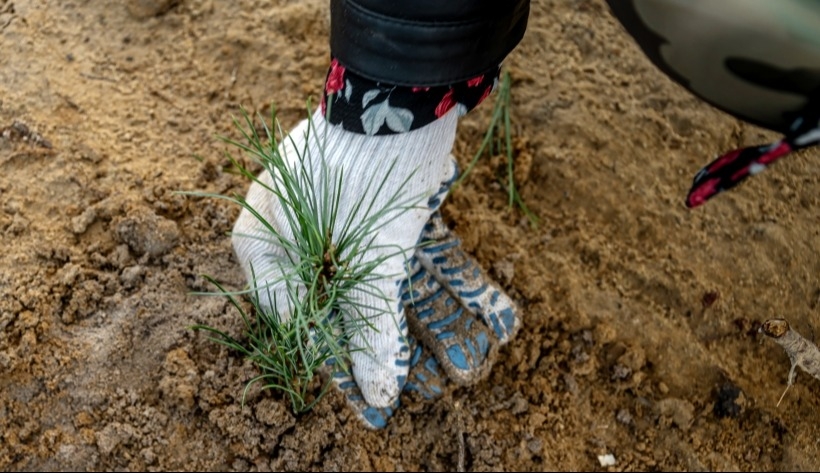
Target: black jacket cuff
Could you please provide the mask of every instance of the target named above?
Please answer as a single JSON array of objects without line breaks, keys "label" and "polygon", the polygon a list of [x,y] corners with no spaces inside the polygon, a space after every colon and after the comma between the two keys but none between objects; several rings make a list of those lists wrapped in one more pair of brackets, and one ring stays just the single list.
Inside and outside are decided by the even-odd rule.
[{"label": "black jacket cuff", "polygon": [[478,0],[419,0],[408,2],[393,0],[331,0],[331,53],[348,69],[368,79],[393,85],[410,86],[442,86],[470,79],[497,67],[519,42],[525,32],[529,10],[529,0],[498,1]]}]

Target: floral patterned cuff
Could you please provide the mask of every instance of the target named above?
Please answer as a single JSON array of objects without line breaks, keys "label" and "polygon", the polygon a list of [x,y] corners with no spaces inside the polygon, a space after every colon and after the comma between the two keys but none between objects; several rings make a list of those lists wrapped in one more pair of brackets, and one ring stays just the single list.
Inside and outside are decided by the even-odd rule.
[{"label": "floral patterned cuff", "polygon": [[460,115],[464,115],[483,101],[497,87],[500,65],[488,72],[466,81],[445,86],[425,87],[414,87],[398,86],[372,81],[347,70],[336,58],[332,58],[321,103],[322,111],[329,123],[342,126],[344,130],[367,135],[386,135],[408,132],[432,123],[455,107]]}]

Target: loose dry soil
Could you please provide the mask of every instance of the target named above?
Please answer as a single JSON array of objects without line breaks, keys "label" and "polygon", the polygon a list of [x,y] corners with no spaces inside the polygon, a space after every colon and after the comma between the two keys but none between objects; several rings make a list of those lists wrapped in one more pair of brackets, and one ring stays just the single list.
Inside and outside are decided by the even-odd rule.
[{"label": "loose dry soil", "polygon": [[[281,394],[253,391],[241,406],[243,384],[257,372],[251,365],[187,327],[203,322],[239,335],[242,321],[223,298],[192,295],[193,291],[212,290],[203,274],[238,289],[244,283],[227,235],[239,211],[228,202],[179,195],[178,190],[245,193],[249,182],[229,172],[218,135],[236,136],[230,119],[242,106],[265,113],[274,102],[286,128],[305,116],[305,99],[320,92],[328,61],[328,6],[326,0],[186,0],[147,18],[115,1],[0,0],[0,307],[0,467],[4,470],[453,470],[459,463],[459,434],[466,440],[465,465],[468,470],[820,470],[820,382],[801,373],[779,407],[790,362],[779,347],[756,332],[761,320],[781,315],[811,339],[820,316],[820,151],[796,154],[745,185],[692,212],[681,204],[694,173],[718,152],[774,139],[769,132],[744,124],[696,100],[650,65],[599,0],[535,1],[526,38],[506,63],[513,79],[513,111],[521,195],[542,222],[533,230],[519,211],[507,209],[499,160],[484,160],[445,205],[444,214],[468,249],[522,306],[523,331],[502,351],[490,378],[473,387],[454,389],[436,403],[408,403],[382,432],[363,430],[337,393],[326,397],[312,413],[294,417]],[[492,107],[485,105],[461,121],[456,151],[463,166],[477,149]],[[602,468],[597,456],[612,453],[616,465]]]}]

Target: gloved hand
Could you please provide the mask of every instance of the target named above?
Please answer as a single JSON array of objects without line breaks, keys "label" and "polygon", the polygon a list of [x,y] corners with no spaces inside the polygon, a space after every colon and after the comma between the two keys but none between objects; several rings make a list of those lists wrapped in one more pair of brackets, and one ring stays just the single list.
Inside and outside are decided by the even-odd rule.
[{"label": "gloved hand", "polygon": [[[425,227],[419,246],[410,262],[410,277],[402,283],[402,299],[410,331],[409,344],[411,351],[409,376],[403,391],[419,393],[423,399],[432,399],[441,395],[448,379],[459,385],[468,385],[483,379],[493,365],[498,348],[513,338],[520,326],[514,303],[487,277],[474,260],[461,251],[459,240],[442,221],[440,213],[435,212]],[[378,408],[367,403],[353,377],[337,369],[332,375],[336,386],[343,391],[350,407],[370,428],[383,428],[399,404],[398,399],[389,408]],[[332,367],[333,359],[327,362]]]},{"label": "gloved hand", "polygon": [[[279,146],[280,154],[292,167],[297,164],[311,170],[318,181],[323,173],[343,173],[343,186],[339,198],[336,222],[331,234],[336,238],[345,232],[344,224],[349,220],[355,228],[365,218],[363,210],[372,203],[376,209],[385,207],[385,201],[402,188],[406,198],[421,196],[420,205],[391,212],[381,217],[374,227],[378,229],[373,243],[360,257],[363,262],[383,260],[376,271],[380,274],[366,286],[355,287],[349,295],[351,310],[342,311],[348,321],[352,316],[367,318],[369,325],[350,321],[359,327],[347,336],[351,355],[352,375],[365,403],[377,409],[393,406],[406,382],[411,354],[400,296],[400,282],[406,278],[406,263],[412,256],[422,230],[434,210],[424,201],[438,202],[445,196],[438,193],[455,173],[450,152],[454,143],[457,120],[456,110],[451,110],[433,123],[407,133],[381,136],[370,136],[348,132],[337,126],[328,125],[320,111],[314,114],[311,124],[306,120],[299,124]],[[275,184],[269,171],[264,171],[248,190],[246,202],[259,216],[244,207],[233,229],[232,243],[247,280],[255,280],[260,305],[276,310],[283,318],[291,312],[286,285],[282,280],[282,268],[289,263],[289,256],[280,243],[274,240],[260,218],[264,219],[288,241],[294,241],[287,215],[270,191]],[[330,199],[327,188],[317,184],[313,190],[322,199]]]}]

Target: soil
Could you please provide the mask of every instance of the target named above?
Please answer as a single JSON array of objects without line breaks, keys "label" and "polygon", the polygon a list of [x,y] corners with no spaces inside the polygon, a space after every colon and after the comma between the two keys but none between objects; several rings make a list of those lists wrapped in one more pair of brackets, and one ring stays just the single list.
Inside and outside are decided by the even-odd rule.
[{"label": "soil", "polygon": [[[242,320],[224,298],[192,294],[213,289],[204,274],[236,289],[244,284],[228,235],[239,209],[225,200],[184,196],[178,190],[244,194],[249,181],[232,173],[219,135],[236,137],[231,119],[241,108],[266,113],[273,102],[286,129],[305,116],[306,99],[319,94],[328,63],[328,4],[323,0],[217,1],[201,0],[120,2],[0,0],[0,231],[5,249],[0,254],[0,465],[3,470],[455,470],[461,460],[467,470],[820,470],[820,382],[801,372],[779,406],[790,364],[783,350],[756,330],[764,319],[782,316],[811,340],[820,314],[820,150],[803,151],[696,211],[682,205],[694,172],[720,152],[777,138],[699,102],[653,67],[609,14],[603,0],[535,1],[526,38],[505,63],[513,80],[512,109],[521,197],[541,221],[534,229],[520,211],[507,206],[502,160],[484,159],[442,209],[466,247],[521,305],[522,331],[503,349],[489,378],[470,388],[451,389],[436,403],[407,402],[383,431],[364,430],[337,393],[331,393],[310,413],[294,417],[281,393],[254,390],[241,402],[244,383],[257,373],[253,366],[188,327],[202,322],[239,335]],[[461,120],[456,151],[463,168],[478,148],[492,108],[487,103]],[[613,456],[614,466],[603,466],[598,456]]]}]

